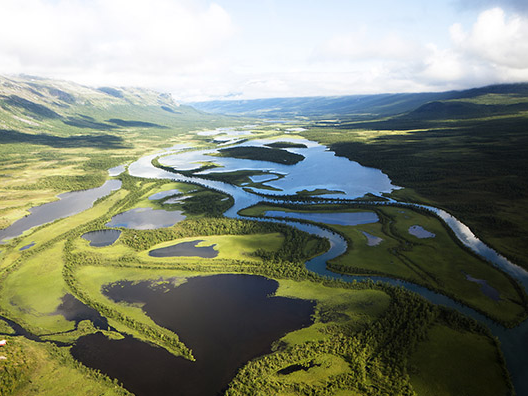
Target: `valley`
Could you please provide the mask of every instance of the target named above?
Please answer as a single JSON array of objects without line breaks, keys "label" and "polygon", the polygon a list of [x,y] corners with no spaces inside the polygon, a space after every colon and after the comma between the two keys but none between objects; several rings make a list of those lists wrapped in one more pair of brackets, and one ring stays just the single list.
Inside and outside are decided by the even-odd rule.
[{"label": "valley", "polygon": [[[154,92],[111,88],[93,89],[59,81],[2,78],[0,118],[2,219],[0,254],[0,334],[9,341],[2,352],[0,391],[2,395],[56,394],[57,386],[66,394],[149,395],[177,393],[192,395],[305,394],[352,395],[400,394],[405,395],[450,394],[491,395],[528,392],[523,379],[528,370],[528,359],[516,353],[528,333],[528,274],[522,268],[525,247],[518,241],[524,234],[524,184],[519,182],[526,116],[524,107],[490,109],[480,118],[448,120],[430,96],[408,96],[405,115],[378,113],[378,119],[358,120],[349,111],[337,114],[339,122],[304,109],[307,118],[261,120],[252,112],[237,117],[205,113]],[[40,207],[67,201],[63,193],[86,194],[86,206],[72,211],[67,204],[50,217],[31,222]],[[496,157],[494,164],[510,162],[493,174],[473,172],[483,155]],[[518,91],[491,96],[499,104],[517,95],[520,103],[526,102]],[[472,103],[489,100],[489,92],[472,93]],[[486,140],[469,154],[476,158],[463,167],[475,139]],[[502,139],[493,138],[492,125],[501,125]],[[86,236],[111,231],[95,242]],[[107,182],[112,188],[89,195]],[[453,92],[442,99],[459,103]],[[516,155],[507,156],[512,144],[518,148]],[[441,209],[457,217],[448,222]],[[297,117],[285,106],[284,117]],[[481,247],[496,254],[483,257]],[[454,133],[467,139],[449,140]],[[482,186],[489,187],[479,199]]]}]

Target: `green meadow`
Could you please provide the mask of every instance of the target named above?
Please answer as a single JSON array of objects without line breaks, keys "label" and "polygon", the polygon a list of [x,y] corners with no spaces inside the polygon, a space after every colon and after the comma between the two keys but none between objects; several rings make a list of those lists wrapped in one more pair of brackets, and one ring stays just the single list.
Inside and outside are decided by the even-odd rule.
[{"label": "green meadow", "polygon": [[[360,275],[387,276],[411,281],[447,295],[478,310],[496,321],[512,326],[526,319],[526,295],[517,282],[457,243],[444,224],[436,216],[406,208],[374,205],[370,206],[366,205],[361,208],[350,208],[333,205],[328,209],[323,205],[305,206],[301,208],[266,205],[259,205],[242,210],[241,214],[248,216],[263,216],[267,210],[282,210],[286,212],[340,212],[357,212],[372,211],[378,215],[379,222],[350,226],[326,224],[326,227],[339,233],[347,239],[348,247],[346,253],[330,261],[327,266],[334,271],[349,274]],[[500,298],[496,301],[483,293],[479,284],[467,280],[466,275],[485,281],[499,293]],[[408,229],[418,225],[428,232],[432,233],[435,237],[419,238],[411,234]],[[365,233],[381,239],[377,245],[369,246],[369,240]]]},{"label": "green meadow", "polygon": [[[221,274],[250,274],[264,276],[279,282],[276,296],[313,301],[315,306],[310,325],[283,335],[272,344],[270,352],[243,364],[225,390],[226,396],[269,395],[483,395],[514,394],[498,342],[484,326],[453,311],[430,303],[415,293],[371,281],[346,283],[324,278],[305,270],[305,261],[328,250],[328,241],[282,224],[224,218],[223,213],[234,203],[230,196],[198,185],[133,177],[126,172],[117,177],[123,186],[95,203],[89,210],[29,230],[0,246],[0,314],[33,334],[34,341],[17,333],[0,318],[0,336],[8,341],[0,355],[0,395],[129,395],[119,381],[75,361],[68,350],[82,337],[99,331],[112,340],[129,335],[193,362],[193,351],[179,339],[179,335],[159,325],[145,313],[140,303],[130,304],[113,301],[104,294],[104,287],[122,281],[182,284],[194,277]],[[43,81],[30,85],[21,78],[15,91],[6,91],[0,99],[0,212],[2,229],[25,215],[31,207],[54,200],[59,193],[96,187],[109,179],[107,170],[179,143],[191,147],[213,147],[212,137],[196,134],[201,131],[222,126],[241,126],[250,120],[205,114],[185,105],[179,106],[157,92],[122,88],[121,96],[64,82]],[[438,219],[429,214],[395,206],[303,205],[302,212],[374,211],[381,221],[357,226],[323,225],[342,235],[348,241],[348,252],[328,263],[329,268],[337,272],[404,279],[445,294],[503,324],[513,326],[526,318],[526,295],[512,279],[461,247]],[[395,198],[436,204],[442,201],[402,169],[402,159],[422,154],[407,152],[404,146],[424,131],[407,120],[401,120],[401,129],[346,122],[340,126],[320,120],[303,120],[291,125],[256,122],[249,138],[275,138],[269,149],[229,152],[242,158],[259,158],[271,152],[278,163],[295,162],[302,158],[288,155],[286,149],[297,145],[281,141],[296,136],[287,131],[292,125],[311,128],[301,134],[329,145],[340,155],[356,156],[356,149],[366,147],[363,162],[387,171],[393,180],[408,187],[393,193]],[[141,230],[121,228],[118,240],[108,247],[93,247],[81,235],[104,229],[113,216],[136,208],[181,211],[185,219],[167,228]],[[89,320],[69,320],[57,311],[67,293],[108,320],[109,328],[99,329]],[[200,240],[198,247],[213,246],[217,257],[151,257],[150,250]],[[53,84],[80,99],[59,105],[46,86]],[[249,172],[243,170],[210,177],[236,184],[247,183]],[[467,280],[466,274],[485,281],[501,295],[497,302],[483,293],[480,286]],[[508,239],[518,254],[522,249],[506,232],[485,239],[502,249]],[[462,198],[441,205],[464,217],[470,210]],[[257,205],[240,212],[246,216],[262,216],[265,211],[279,208],[273,205]],[[417,225],[434,234],[432,238],[417,238],[409,233],[409,227]],[[384,162],[374,162],[371,149],[386,148]],[[369,247],[366,233],[381,239],[379,244]],[[392,163],[395,141],[403,157]],[[303,197],[330,192],[319,189],[300,193]],[[430,124],[431,136],[441,142],[444,137]],[[455,171],[446,184],[462,180]],[[166,196],[152,200],[151,195],[174,190]],[[487,104],[500,99],[494,96],[479,99]],[[298,206],[288,205],[280,210],[299,211]],[[42,97],[30,93],[40,88]],[[522,196],[513,206],[521,208]],[[27,251],[19,249],[34,243]]]}]

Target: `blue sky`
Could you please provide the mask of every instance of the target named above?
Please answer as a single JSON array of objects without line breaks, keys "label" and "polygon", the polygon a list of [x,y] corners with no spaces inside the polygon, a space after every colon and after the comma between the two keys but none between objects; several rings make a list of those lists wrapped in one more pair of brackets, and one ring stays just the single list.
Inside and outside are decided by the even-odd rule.
[{"label": "blue sky", "polygon": [[466,88],[504,82],[528,81],[528,1],[460,0],[413,1],[291,0],[215,0],[0,0],[0,69],[1,74],[25,73],[71,80],[89,85],[142,86],[172,93],[175,99],[182,101],[215,99],[358,94],[363,93],[437,91]]}]

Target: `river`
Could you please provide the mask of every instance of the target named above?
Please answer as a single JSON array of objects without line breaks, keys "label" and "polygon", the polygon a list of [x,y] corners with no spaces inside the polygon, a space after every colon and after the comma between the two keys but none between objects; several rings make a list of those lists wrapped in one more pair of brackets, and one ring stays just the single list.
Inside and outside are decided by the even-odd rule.
[{"label": "river", "polygon": [[[359,198],[369,193],[377,195],[394,190],[398,186],[393,186],[387,176],[375,169],[362,167],[358,164],[343,158],[337,157],[323,146],[305,139],[281,139],[306,144],[306,149],[297,148],[289,150],[303,155],[306,159],[286,169],[284,165],[266,163],[262,161],[240,160],[207,156],[212,150],[183,151],[188,147],[181,145],[175,146],[162,152],[143,157],[128,166],[128,173],[133,176],[157,179],[162,179],[199,184],[232,196],[235,204],[224,213],[227,218],[243,218],[238,214],[240,210],[261,202],[282,202],[281,195],[293,194],[303,189],[309,191],[323,189],[332,192],[324,197],[338,199],[344,202]],[[261,221],[281,222],[312,234],[328,239],[330,243],[329,250],[306,263],[307,269],[321,275],[347,281],[371,279],[402,287],[421,295],[433,303],[453,308],[488,326],[493,334],[500,340],[507,366],[512,376],[513,384],[518,395],[528,395],[528,354],[522,352],[528,344],[528,320],[511,330],[495,323],[476,311],[445,296],[409,282],[384,277],[346,276],[334,273],[326,269],[326,262],[344,253],[347,248],[347,243],[342,237],[323,227],[291,220],[252,218]],[[152,164],[152,160],[162,155],[166,157],[162,162],[166,165],[175,165],[197,161],[202,162],[208,160],[225,166],[214,171],[230,171],[242,169],[253,169],[281,175],[281,178],[270,178],[266,185],[273,187],[273,191],[257,187],[252,190],[257,193],[273,194],[273,197],[265,197],[254,194],[241,187],[200,177],[190,177],[156,168]],[[512,263],[479,240],[469,228],[447,212],[433,207],[389,200],[386,204],[395,204],[425,209],[435,214],[447,224],[462,243],[478,254],[518,280],[523,287],[528,291],[528,272]],[[241,144],[262,146],[269,142],[264,140],[251,141]],[[114,180],[113,184],[106,184],[104,194],[116,188],[118,182]],[[60,214],[56,218],[68,216],[72,213]],[[16,236],[7,234],[0,239]],[[120,167],[115,173],[122,172]]]},{"label": "river", "polygon": [[[384,277],[348,276],[337,274],[326,269],[326,262],[344,253],[347,248],[347,243],[341,236],[321,227],[298,222],[293,220],[288,221],[273,219],[252,218],[261,221],[280,221],[302,230],[328,239],[331,246],[328,251],[306,263],[307,269],[321,275],[340,279],[347,282],[371,279],[402,287],[419,294],[431,302],[452,308],[485,324],[500,341],[502,351],[516,391],[518,395],[528,395],[528,354],[522,353],[528,343],[528,319],[511,330],[497,324],[478,312],[446,296],[409,282]],[[171,179],[175,181],[195,183],[220,191],[233,197],[235,204],[225,213],[225,217],[242,218],[237,212],[259,202],[280,202],[280,194],[275,192],[272,198],[255,195],[241,188],[227,183],[205,179],[200,177],[189,177],[165,171],[153,166],[151,161],[162,154],[160,153],[143,157],[130,165],[128,171],[132,176],[162,179]],[[335,195],[325,195],[325,198],[334,198],[343,201],[357,199],[368,193],[377,194],[399,188],[392,185],[381,172],[368,172],[371,178],[379,177],[379,183],[372,184],[372,180],[360,188],[349,181],[355,177],[350,175],[342,187],[336,183],[343,176],[341,172],[336,172],[340,177],[332,178],[327,166],[318,168],[310,167],[307,171],[311,179],[315,171],[314,183],[307,182],[307,177],[303,178],[304,184],[298,180],[300,176],[280,179],[284,183],[288,180],[294,180],[292,186],[287,186],[282,190],[289,194],[303,188],[310,190],[321,188],[342,192]],[[433,213],[446,223],[463,244],[519,281],[526,291],[528,289],[528,271],[512,263],[478,239],[468,227],[446,211],[434,207],[390,200],[385,205],[396,204],[425,209]],[[179,146],[163,153],[171,158],[166,164],[178,164],[178,152],[186,147]],[[239,161],[245,161],[249,164],[250,160],[239,160],[234,165],[232,161],[226,162],[226,167],[221,171],[231,171],[246,168]],[[204,160],[206,151],[184,154],[187,159]],[[321,146],[317,143],[302,139],[294,139],[294,143],[302,143],[310,147]],[[293,152],[302,153],[309,158],[309,152],[294,148]],[[277,171],[276,166],[267,164],[267,169],[273,172]],[[318,149],[314,151],[320,156],[328,149]],[[321,183],[325,174],[329,184]],[[243,143],[247,145],[258,145],[253,141]],[[269,190],[255,191],[270,194]],[[257,144],[262,145],[267,142],[260,140]],[[218,157],[214,157],[214,161],[218,163]],[[284,187],[284,185],[274,185],[274,187]],[[331,155],[323,158],[328,161]],[[364,180],[362,174],[358,181]]]}]

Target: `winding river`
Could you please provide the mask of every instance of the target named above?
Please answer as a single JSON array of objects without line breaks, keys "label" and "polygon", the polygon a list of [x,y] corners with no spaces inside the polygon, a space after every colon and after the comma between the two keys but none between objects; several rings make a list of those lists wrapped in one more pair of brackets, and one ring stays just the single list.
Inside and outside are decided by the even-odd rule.
[{"label": "winding river", "polygon": [[[347,243],[341,236],[319,226],[288,220],[253,218],[262,221],[279,221],[307,232],[328,239],[330,243],[330,249],[323,254],[310,260],[306,264],[307,269],[323,276],[334,278],[349,282],[369,279],[403,287],[419,294],[433,303],[450,307],[485,324],[500,341],[502,350],[517,394],[521,395],[528,394],[528,354],[522,353],[528,343],[528,320],[512,329],[505,328],[472,309],[446,296],[409,282],[384,277],[348,276],[335,273],[326,269],[326,262],[344,253],[347,248]],[[223,215],[233,218],[243,218],[237,213],[243,209],[261,202],[281,202],[281,194],[273,192],[274,197],[266,197],[253,194],[240,187],[199,177],[190,177],[165,171],[152,165],[152,160],[162,155],[158,153],[143,157],[129,166],[128,171],[132,176],[162,179],[171,179],[175,181],[195,183],[220,191],[233,197],[235,204]],[[283,184],[289,180],[294,180],[291,186],[284,188],[282,194],[288,194],[302,189],[313,190],[319,188],[342,192],[335,195],[325,195],[325,198],[333,198],[345,201],[359,198],[368,193],[380,194],[396,188],[384,174],[369,171],[370,183],[360,188],[356,185],[352,186],[355,175],[349,174],[344,185],[339,185],[328,175],[328,165],[320,168],[309,167],[310,180],[314,171],[316,183],[307,185],[306,176],[301,184],[297,175],[294,179],[286,177],[281,179]],[[395,204],[425,209],[433,213],[445,222],[463,244],[517,280],[528,291],[528,271],[512,263],[478,239],[468,227],[446,211],[434,207],[389,200],[381,205]],[[327,161],[332,158],[329,154],[323,159],[323,153],[330,153],[323,145],[303,139],[294,139],[294,143],[302,143],[315,150],[319,159]],[[252,166],[257,161],[238,160],[235,165],[231,158],[222,171],[231,171],[241,169],[263,169]],[[169,158],[164,164],[177,165],[180,161],[177,153],[186,147],[179,146],[161,153]],[[203,161],[211,150],[200,150],[184,156],[188,159]],[[264,145],[266,141],[252,141],[242,143],[248,145]],[[310,159],[309,153],[302,149],[291,149],[292,152],[301,153]],[[267,169],[271,172],[277,172],[276,165],[267,163]],[[322,175],[327,175],[328,184],[321,184]],[[372,179],[377,176],[379,183],[372,184]],[[360,183],[365,180],[362,173],[358,179]],[[249,165],[244,167],[241,161],[245,161]],[[218,163],[218,157],[214,157],[214,162]],[[271,193],[266,190],[258,192]]]},{"label": "winding river", "polygon": [[[303,155],[306,159],[291,167],[267,162],[215,157],[208,156],[215,150],[204,150],[186,151],[183,145],[174,146],[162,152],[143,157],[128,166],[128,173],[133,176],[157,179],[166,179],[181,182],[195,183],[233,196],[234,204],[224,215],[231,218],[243,218],[237,212],[260,202],[285,202],[281,195],[288,195],[303,190],[312,191],[322,189],[331,192],[324,197],[338,199],[342,202],[359,198],[368,193],[378,195],[396,189],[385,174],[376,169],[362,167],[358,164],[335,155],[319,144],[305,139],[281,139],[304,144],[307,148],[293,148],[287,150]],[[409,282],[383,277],[347,276],[334,273],[326,269],[326,262],[344,253],[348,247],[344,238],[323,227],[299,222],[294,219],[287,220],[272,218],[253,218],[260,221],[282,222],[301,230],[328,239],[331,245],[328,251],[306,262],[307,269],[323,276],[340,279],[347,282],[370,279],[404,287],[421,295],[433,303],[450,307],[485,324],[499,340],[517,394],[528,396],[528,354],[522,352],[528,344],[528,320],[513,329],[507,329],[495,323],[479,313],[445,296]],[[156,168],[152,164],[152,160],[160,156],[163,164],[177,167],[184,162],[189,168],[189,162],[201,162],[207,161],[218,163],[224,167],[213,171],[230,171],[244,169],[263,170],[280,177],[263,182],[274,191],[263,188],[252,188],[254,192],[274,195],[264,197],[250,192],[241,187],[200,177],[190,177]],[[395,204],[425,209],[435,214],[447,224],[462,243],[519,281],[524,288],[528,291],[528,272],[512,263],[479,240],[468,227],[447,212],[433,207],[389,200],[383,204]],[[18,229],[0,233],[0,240],[15,236],[35,225],[27,223]],[[118,181],[108,182],[98,194],[105,194],[121,185]],[[240,144],[248,146],[261,146],[270,142],[263,140],[251,140]],[[124,169],[116,168],[114,173],[119,173]],[[67,213],[57,217],[65,217],[73,213]],[[86,201],[94,202],[91,195]],[[66,201],[67,196],[61,196],[61,200]],[[23,329],[17,329],[17,333],[23,333]],[[313,202],[319,201],[314,197]]]}]

